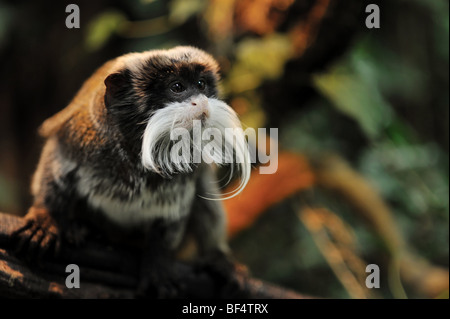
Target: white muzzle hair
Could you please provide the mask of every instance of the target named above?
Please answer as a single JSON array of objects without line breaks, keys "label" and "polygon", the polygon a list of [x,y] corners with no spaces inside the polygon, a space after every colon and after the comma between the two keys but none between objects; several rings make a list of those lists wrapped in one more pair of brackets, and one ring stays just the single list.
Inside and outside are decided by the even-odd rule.
[{"label": "white muzzle hair", "polygon": [[237,188],[231,192],[225,194],[221,199],[231,198],[239,194],[247,184],[250,177],[251,162],[248,144],[238,117],[232,108],[222,101],[214,98],[209,98],[201,94],[182,102],[173,102],[156,111],[150,116],[143,135],[142,144],[142,164],[146,168],[169,179],[172,174],[192,172],[196,164],[203,162],[209,164],[215,163],[220,166],[230,164],[230,181],[234,173],[234,165],[236,165],[240,174],[240,182]]}]

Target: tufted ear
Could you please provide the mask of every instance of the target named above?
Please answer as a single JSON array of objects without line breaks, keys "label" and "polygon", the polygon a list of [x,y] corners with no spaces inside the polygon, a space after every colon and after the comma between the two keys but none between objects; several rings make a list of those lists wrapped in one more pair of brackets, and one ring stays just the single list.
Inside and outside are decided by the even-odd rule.
[{"label": "tufted ear", "polygon": [[105,106],[108,108],[124,100],[131,92],[132,88],[132,84],[130,79],[129,72],[125,71],[109,74],[104,81],[106,88],[104,100],[105,102]]}]

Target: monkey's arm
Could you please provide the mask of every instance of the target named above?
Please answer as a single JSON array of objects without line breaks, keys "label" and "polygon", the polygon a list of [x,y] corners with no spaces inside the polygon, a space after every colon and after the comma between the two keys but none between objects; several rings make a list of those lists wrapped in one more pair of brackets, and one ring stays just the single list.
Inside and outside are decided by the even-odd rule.
[{"label": "monkey's arm", "polygon": [[75,165],[64,159],[59,149],[59,145],[56,138],[52,138],[47,141],[42,154],[32,183],[33,203],[25,217],[26,221],[25,225],[14,232],[13,237],[17,245],[16,249],[19,253],[23,253],[27,255],[28,259],[33,259],[36,257],[41,257],[50,250],[57,252],[60,246],[62,229],[66,230],[70,223],[71,216],[74,212],[74,201],[75,183],[74,179],[75,171]]},{"label": "monkey's arm", "polygon": [[220,195],[220,191],[217,185],[215,173],[211,167],[207,166],[202,169],[197,185],[197,197],[194,202],[190,216],[188,229],[193,235],[197,244],[199,255],[198,267],[201,271],[205,271],[210,274],[215,281],[216,285],[216,292],[218,297],[228,296],[232,296],[237,298],[241,297],[240,284],[236,279],[236,274],[239,273],[242,280],[246,281],[248,277],[247,271],[244,267],[233,260],[226,238],[226,215],[221,200],[217,200]]},{"label": "monkey's arm", "polygon": [[201,173],[197,182],[197,195],[193,203],[190,216],[189,229],[193,234],[196,240],[199,250],[200,255],[207,255],[213,253],[221,253],[227,256],[229,249],[226,239],[226,218],[224,209],[222,203],[219,199],[220,191],[217,185],[216,178],[213,169],[209,166],[205,166],[201,168]]}]

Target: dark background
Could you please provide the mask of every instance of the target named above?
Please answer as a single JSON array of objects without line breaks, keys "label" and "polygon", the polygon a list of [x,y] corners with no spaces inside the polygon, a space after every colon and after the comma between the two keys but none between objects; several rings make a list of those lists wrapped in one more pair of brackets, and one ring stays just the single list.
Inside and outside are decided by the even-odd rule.
[{"label": "dark background", "polygon": [[[231,1],[175,0],[169,1],[147,0],[87,1],[75,1],[81,12],[81,29],[69,29],[65,27],[67,1],[0,1],[0,211],[23,215],[30,203],[29,184],[43,142],[35,133],[42,121],[67,105],[85,79],[105,61],[127,52],[170,47],[181,44],[198,46],[214,55],[222,66],[222,90],[224,98],[239,113],[244,124],[250,127],[275,127],[279,129],[280,152],[292,152],[298,155],[297,163],[305,163],[315,180],[303,187],[289,185],[283,176],[274,176],[275,184],[262,181],[251,186],[261,194],[268,190],[281,195],[273,202],[267,201],[256,211],[258,216],[234,233],[230,240],[237,259],[246,264],[254,275],[306,293],[324,297],[355,298],[448,297],[448,173],[449,118],[448,69],[449,27],[448,2],[443,0],[420,1],[300,0]],[[375,262],[381,269],[381,289],[374,291],[364,287],[365,265]],[[367,29],[365,8],[368,3],[377,3],[381,10],[381,29]],[[324,160],[337,158],[343,168],[337,170],[338,189],[325,182],[330,175],[320,164]],[[250,203],[265,200],[244,193],[240,201]],[[371,201],[372,191],[381,196],[383,211]],[[354,180],[353,172],[372,188],[355,187],[362,180]],[[238,210],[230,215],[230,228],[238,215]],[[290,163],[280,162],[287,171],[293,170]],[[355,197],[363,199],[355,204]]]}]

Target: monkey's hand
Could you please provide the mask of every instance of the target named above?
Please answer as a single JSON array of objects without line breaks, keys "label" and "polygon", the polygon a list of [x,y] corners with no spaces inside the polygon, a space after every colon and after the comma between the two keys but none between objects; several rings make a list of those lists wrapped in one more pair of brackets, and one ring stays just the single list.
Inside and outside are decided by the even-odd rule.
[{"label": "monkey's hand", "polygon": [[26,260],[32,260],[36,259],[41,260],[46,253],[53,253],[54,255],[59,252],[61,240],[60,237],[60,233],[54,220],[48,211],[44,208],[31,207],[25,217],[25,225],[13,232],[12,237],[13,244],[16,244],[16,253],[20,255],[25,255]]},{"label": "monkey's hand", "polygon": [[137,294],[138,297],[163,299],[180,298],[182,295],[182,287],[180,284],[180,279],[173,266],[173,261],[161,255],[151,255],[145,252],[142,259]]},{"label": "monkey's hand", "polygon": [[[205,254],[197,263],[197,271],[209,273],[216,284],[217,298],[244,298],[245,296],[239,295],[243,292],[242,285],[245,285],[245,281],[248,276],[248,273],[246,267],[238,263],[228,254],[218,249]],[[244,280],[241,283],[237,278],[239,277]],[[237,276],[238,272],[241,276]]]}]

